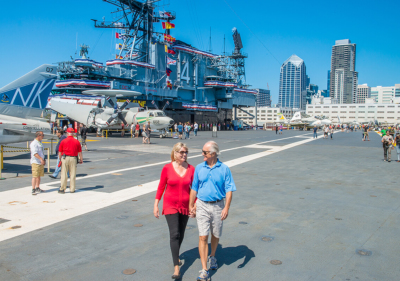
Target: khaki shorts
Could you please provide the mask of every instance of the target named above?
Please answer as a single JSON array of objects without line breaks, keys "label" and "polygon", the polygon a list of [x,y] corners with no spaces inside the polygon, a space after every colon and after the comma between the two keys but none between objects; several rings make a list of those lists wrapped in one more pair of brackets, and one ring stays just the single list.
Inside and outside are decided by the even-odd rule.
[{"label": "khaki shorts", "polygon": [[211,229],[211,234],[217,238],[220,238],[222,234],[223,222],[221,218],[221,213],[225,205],[224,200],[216,203],[207,203],[202,201],[198,199],[196,202],[196,216],[198,227],[199,232],[199,236],[208,236]]},{"label": "khaki shorts", "polygon": [[32,177],[36,178],[39,177],[43,177],[44,175],[44,165],[34,164],[35,163],[31,164],[32,168]]}]

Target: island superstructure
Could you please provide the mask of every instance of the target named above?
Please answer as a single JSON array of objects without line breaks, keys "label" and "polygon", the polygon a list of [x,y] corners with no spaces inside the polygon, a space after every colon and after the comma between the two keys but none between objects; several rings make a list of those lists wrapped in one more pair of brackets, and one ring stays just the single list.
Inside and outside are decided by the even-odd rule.
[{"label": "island superstructure", "polygon": [[[155,1],[111,0],[106,0],[123,15],[118,19],[110,22],[93,20],[96,28],[110,28],[118,30],[115,35],[120,41],[117,45],[118,52],[115,58],[104,63],[96,61],[88,57],[89,47],[81,44],[81,54],[82,58],[58,63],[59,79],[56,83],[56,88],[53,92],[57,95],[70,94],[81,94],[85,91],[95,89],[122,90],[126,92],[123,96],[122,102],[128,99],[148,108],[163,108],[166,114],[177,122],[224,123],[232,121],[232,109],[236,107],[243,107],[254,106],[256,99],[256,91],[249,88],[245,80],[244,59],[248,56],[240,51],[243,47],[238,31],[234,27],[233,34],[235,49],[230,55],[218,55],[203,51],[173,37],[171,31],[175,26],[174,21],[177,17],[173,11],[165,11],[158,8]],[[164,33],[154,32],[156,23],[163,27]]]}]

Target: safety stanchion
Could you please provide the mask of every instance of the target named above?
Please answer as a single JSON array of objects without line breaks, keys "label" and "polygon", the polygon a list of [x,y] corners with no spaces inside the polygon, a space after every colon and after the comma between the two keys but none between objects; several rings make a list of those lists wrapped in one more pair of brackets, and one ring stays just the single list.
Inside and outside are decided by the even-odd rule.
[{"label": "safety stanchion", "polygon": [[3,145],[1,145],[1,156],[0,157],[1,165],[0,169],[1,169],[5,168],[3,166]]},{"label": "safety stanchion", "polygon": [[48,159],[47,164],[47,172],[49,175],[50,171],[50,150],[49,148],[45,148],[46,151],[47,149],[47,161]]},{"label": "safety stanchion", "polygon": [[0,157],[1,161],[0,168],[0,180],[4,180],[6,179],[2,177],[3,161],[3,145],[1,145]]}]

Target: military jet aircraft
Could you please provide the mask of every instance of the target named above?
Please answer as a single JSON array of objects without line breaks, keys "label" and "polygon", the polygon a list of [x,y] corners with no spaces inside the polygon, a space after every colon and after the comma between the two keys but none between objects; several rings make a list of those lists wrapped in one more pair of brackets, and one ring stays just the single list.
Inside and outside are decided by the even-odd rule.
[{"label": "military jet aircraft", "polygon": [[135,103],[131,103],[128,99],[122,104],[117,102],[116,98],[122,98],[126,96],[131,97],[142,93],[125,90],[111,90],[97,89],[95,90],[88,90],[81,92],[86,96],[76,96],[62,95],[52,97],[49,103],[50,108],[59,113],[63,114],[76,121],[84,124],[88,127],[96,128],[99,134],[104,129],[121,129],[123,124],[126,127],[135,124],[142,124],[150,122],[151,129],[160,131],[160,137],[166,137],[166,132],[169,127],[173,125],[174,120],[166,116],[162,110],[145,110]]},{"label": "military jet aircraft", "polygon": [[56,76],[56,67],[49,65],[42,65],[0,89],[0,144],[7,144],[25,141],[34,140],[36,131],[43,131],[48,139],[57,138],[51,134],[51,128],[49,123],[46,119],[40,118],[45,107],[49,96],[55,82]]},{"label": "military jet aircraft", "polygon": [[324,126],[328,126],[332,124],[332,121],[328,119],[324,118],[319,119],[319,118],[314,117],[306,115],[302,116],[301,111],[297,111],[293,116],[291,120],[287,120],[284,116],[283,114],[278,114],[278,119],[275,123],[282,123],[286,125],[293,126],[297,126],[302,127],[311,128],[315,126],[320,127]]}]

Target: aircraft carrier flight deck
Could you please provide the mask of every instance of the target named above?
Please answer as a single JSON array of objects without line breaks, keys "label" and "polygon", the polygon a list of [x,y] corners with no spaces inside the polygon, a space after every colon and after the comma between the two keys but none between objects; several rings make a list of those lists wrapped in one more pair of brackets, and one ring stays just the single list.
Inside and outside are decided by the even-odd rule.
[{"label": "aircraft carrier flight deck", "polygon": [[[217,141],[222,152],[219,159],[230,167],[237,187],[217,251],[219,270],[211,272],[212,280],[269,280],[274,281],[305,280],[398,280],[400,271],[398,266],[400,209],[400,195],[398,185],[399,162],[383,162],[381,139],[374,131],[370,133],[371,141],[363,142],[361,131],[347,133],[336,131],[332,139],[323,139],[321,133],[316,140],[310,131],[285,130],[281,136],[273,131],[253,131],[219,131],[216,138],[209,132],[199,131],[198,136],[183,141],[189,148],[189,163],[195,166],[203,161],[201,154],[202,147],[209,140]],[[89,135],[87,142],[89,152],[83,151],[84,163],[77,168],[77,193],[58,194],[60,181],[49,178],[47,173],[42,179],[41,187],[46,192],[31,196],[31,173],[28,153],[5,153],[3,178],[0,182],[0,280],[158,280],[170,280],[173,272],[167,223],[163,215],[157,220],[153,214],[154,199],[162,167],[169,162],[172,146],[179,140],[171,138],[152,138],[150,145],[141,143],[141,139],[113,135],[107,139]],[[198,250],[198,231],[196,219],[189,219],[180,254],[182,280],[196,280],[201,267]],[[51,155],[51,171],[55,169],[56,157]],[[12,145],[27,147],[26,142]],[[44,147],[50,147],[49,141],[44,140]]]}]

